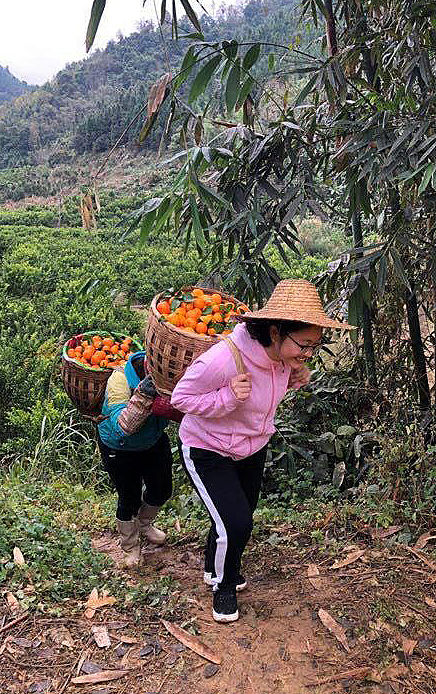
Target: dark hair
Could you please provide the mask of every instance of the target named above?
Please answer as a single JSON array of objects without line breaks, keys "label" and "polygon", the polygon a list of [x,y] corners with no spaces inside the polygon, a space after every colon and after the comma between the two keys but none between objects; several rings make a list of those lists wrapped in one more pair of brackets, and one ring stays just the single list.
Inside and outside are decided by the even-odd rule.
[{"label": "dark hair", "polygon": [[288,333],[293,332],[307,328],[309,324],[298,321],[291,321],[271,319],[250,319],[248,318],[244,320],[247,330],[251,337],[259,342],[262,346],[267,347],[271,345],[272,341],[270,335],[270,330],[271,326],[276,326],[278,330],[280,337],[284,338]]}]

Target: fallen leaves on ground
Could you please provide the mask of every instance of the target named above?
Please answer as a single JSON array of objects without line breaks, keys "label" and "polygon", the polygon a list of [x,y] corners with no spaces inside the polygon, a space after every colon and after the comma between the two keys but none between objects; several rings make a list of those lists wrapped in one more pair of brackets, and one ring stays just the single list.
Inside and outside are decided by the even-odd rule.
[{"label": "fallen leaves on ground", "polygon": [[116,601],[115,597],[109,595],[107,591],[103,590],[101,597],[100,597],[96,588],[93,588],[91,592],[85,605],[85,616],[87,619],[91,619],[94,617],[96,610],[100,608],[105,606],[109,606],[114,605]]},{"label": "fallen leaves on ground", "polygon": [[416,646],[418,642],[417,640],[413,640],[406,637],[402,637],[402,646],[403,652],[406,657],[412,655],[415,647]]},{"label": "fallen leaves on ground", "polygon": [[320,619],[323,624],[335,637],[341,644],[348,653],[350,649],[344,628],[324,609],[320,608],[318,611],[318,615]]},{"label": "fallen leaves on ground", "polygon": [[119,679],[129,674],[129,670],[106,670],[101,672],[75,677],[70,681],[74,684],[92,684],[111,681]]},{"label": "fallen leaves on ground", "polygon": [[307,571],[307,575],[308,579],[311,584],[316,590],[320,590],[322,585],[322,579],[319,578],[320,573],[318,567],[314,564],[309,564]]},{"label": "fallen leaves on ground", "polygon": [[170,633],[178,640],[191,650],[195,652],[202,657],[218,665],[221,663],[221,657],[214,653],[214,651],[196,637],[180,627],[165,620],[161,620],[163,625],[167,630]]},{"label": "fallen leaves on ground", "polygon": [[368,531],[372,539],[384,539],[391,536],[395,534],[401,530],[403,526],[395,525],[397,526],[391,526],[387,528],[369,528]]},{"label": "fallen leaves on ground", "polygon": [[342,560],[338,560],[334,562],[334,564],[329,568],[334,569],[339,569],[347,566],[355,562],[361,558],[365,554],[366,550],[359,549],[348,554],[346,558]]},{"label": "fallen leaves on ground", "polygon": [[23,555],[21,551],[18,547],[14,547],[13,552],[13,560],[15,565],[19,566],[23,566],[27,563],[26,562]]},{"label": "fallen leaves on ground", "polygon": [[424,548],[428,542],[432,539],[436,539],[436,530],[434,529],[433,529],[421,535],[416,542],[414,546],[414,549],[419,550]]},{"label": "fallen leaves on ground", "polygon": [[8,605],[9,608],[13,614],[17,613],[21,609],[20,604],[16,597],[15,597],[13,593],[8,591],[7,593],[6,591],[6,601]]},{"label": "fallen leaves on ground", "polygon": [[66,646],[70,648],[73,648],[75,644],[71,634],[68,629],[64,626],[60,626],[47,630],[52,640],[57,644]]},{"label": "fallen leaves on ground", "polygon": [[107,648],[111,646],[111,641],[108,632],[107,627],[103,625],[97,625],[90,627],[93,634],[94,639],[96,643],[99,648]]}]

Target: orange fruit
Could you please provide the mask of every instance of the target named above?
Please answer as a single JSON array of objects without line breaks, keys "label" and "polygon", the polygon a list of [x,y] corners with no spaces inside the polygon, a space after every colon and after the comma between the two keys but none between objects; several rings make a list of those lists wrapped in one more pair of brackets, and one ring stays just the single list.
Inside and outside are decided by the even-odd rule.
[{"label": "orange fruit", "polygon": [[187,318],[185,321],[185,323],[186,327],[190,328],[195,329],[197,323],[196,318]]},{"label": "orange fruit", "polygon": [[108,364],[107,360],[103,360],[105,359],[101,360],[99,364],[100,368],[107,368]]},{"label": "orange fruit", "polygon": [[207,334],[212,336],[215,335],[216,335],[216,330],[214,328],[210,328],[207,330]]},{"label": "orange fruit", "polygon": [[76,346],[78,347],[74,348],[74,351],[76,355],[81,355],[83,352],[83,348],[80,346]]},{"label": "orange fruit", "polygon": [[208,296],[204,296],[205,306],[210,306],[212,305],[212,301],[210,297]]},{"label": "orange fruit", "polygon": [[110,352],[114,355],[118,354],[118,345],[114,344],[110,349]]},{"label": "orange fruit", "polygon": [[221,304],[222,300],[221,294],[215,293],[211,295],[211,299],[212,303],[217,304]]},{"label": "orange fruit", "polygon": [[192,310],[194,308],[193,303],[187,303],[186,306],[187,311]]},{"label": "orange fruit", "polygon": [[214,322],[223,322],[223,317],[221,313],[217,312],[213,314],[213,318]]},{"label": "orange fruit", "polygon": [[212,311],[213,313],[221,311],[220,310],[220,304],[212,304]]},{"label": "orange fruit", "polygon": [[168,316],[167,320],[168,322],[176,327],[179,327],[180,325],[180,316],[174,313],[172,313]]},{"label": "orange fruit", "polygon": [[103,342],[103,348],[106,347],[110,347],[114,344],[114,340],[111,338],[108,337],[104,338],[102,342]]},{"label": "orange fruit", "polygon": [[197,308],[201,310],[205,308],[206,304],[205,299],[202,297],[196,297],[193,303],[195,308]]},{"label": "orange fruit", "polygon": [[128,344],[124,342],[120,345],[120,349],[124,352],[128,352],[130,348]]},{"label": "orange fruit", "polygon": [[213,315],[211,314],[207,315],[201,315],[199,320],[200,320],[207,325],[209,323],[213,320]]},{"label": "orange fruit", "polygon": [[204,293],[202,289],[198,288],[194,288],[191,293],[195,297],[203,297],[204,295]]},{"label": "orange fruit", "polygon": [[69,350],[68,348],[67,354],[70,358],[74,358],[76,357],[76,353],[74,349],[70,348]]},{"label": "orange fruit", "polygon": [[195,326],[195,331],[199,334],[203,334],[203,335],[207,333],[207,326],[205,323],[201,322],[200,322]]},{"label": "orange fruit", "polygon": [[123,341],[125,343],[129,345],[132,343],[132,338],[128,337],[125,337]]},{"label": "orange fruit", "polygon": [[183,306],[179,306],[175,311],[176,314],[182,316],[186,316],[186,308]]},{"label": "orange fruit", "polygon": [[89,346],[89,341],[87,340],[82,340],[81,345],[84,348],[88,346]]},{"label": "orange fruit", "polygon": [[95,351],[96,351],[94,346],[89,346],[84,349],[83,355],[86,360],[90,360]]},{"label": "orange fruit", "polygon": [[157,304],[157,308],[158,312],[165,315],[169,315],[171,311],[169,302],[167,301],[162,301]]},{"label": "orange fruit", "polygon": [[102,351],[95,351],[91,358],[91,364],[96,365],[94,364],[99,364],[105,357],[105,353]]}]

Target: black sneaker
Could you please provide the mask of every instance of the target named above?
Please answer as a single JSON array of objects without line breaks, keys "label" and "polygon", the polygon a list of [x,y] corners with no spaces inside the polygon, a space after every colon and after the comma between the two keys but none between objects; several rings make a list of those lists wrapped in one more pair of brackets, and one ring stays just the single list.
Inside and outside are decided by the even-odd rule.
[{"label": "black sneaker", "polygon": [[221,588],[213,593],[213,617],[215,621],[223,623],[236,621],[239,617],[238,607],[235,588]]},{"label": "black sneaker", "polygon": [[[239,592],[243,590],[247,587],[247,582],[245,578],[240,573],[237,580],[236,591]],[[204,583],[209,586],[213,586],[214,585],[212,572],[208,572],[204,571]]]}]

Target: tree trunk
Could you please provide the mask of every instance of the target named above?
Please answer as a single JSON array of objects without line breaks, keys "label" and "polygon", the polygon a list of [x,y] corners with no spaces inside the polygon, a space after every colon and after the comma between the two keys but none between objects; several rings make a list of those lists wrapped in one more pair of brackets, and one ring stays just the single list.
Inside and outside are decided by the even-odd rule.
[{"label": "tree trunk", "polygon": [[324,5],[326,13],[326,32],[328,55],[331,56],[336,55],[338,50],[336,29],[332,3],[332,0],[324,0]]},{"label": "tree trunk", "polygon": [[[410,287],[407,291],[405,297],[407,317],[413,357],[419,397],[419,404],[421,409],[426,410],[430,409],[431,403],[431,398],[428,380],[426,362],[419,318],[418,303],[413,283],[411,282]],[[391,192],[391,197],[390,201],[392,210],[393,217],[399,214],[401,209],[400,200],[398,189],[394,187]]]},{"label": "tree trunk", "polygon": [[[370,314],[370,309],[364,301],[362,315],[362,327],[364,346],[365,363],[369,384],[373,387],[377,387],[377,382],[376,367],[372,326]],[[360,211],[355,211],[352,216],[352,223],[353,239],[355,248],[359,248],[363,246],[363,236],[361,222]]]},{"label": "tree trunk", "polygon": [[407,317],[412,348],[419,398],[419,402],[421,410],[426,410],[430,409],[431,403],[431,399],[427,373],[426,363],[419,319],[418,304],[414,288],[407,292],[406,299],[406,303]]}]

